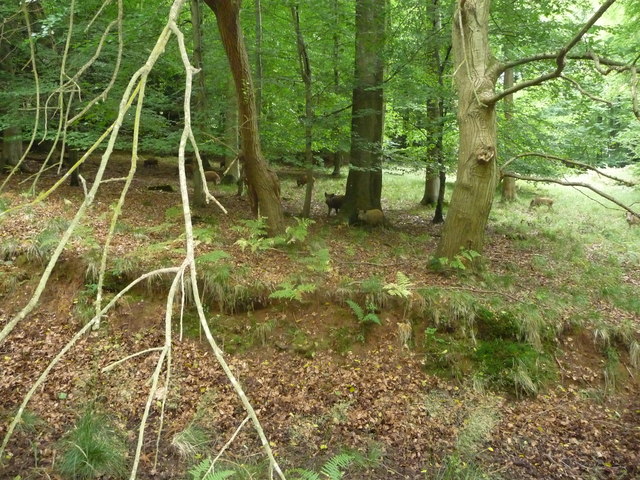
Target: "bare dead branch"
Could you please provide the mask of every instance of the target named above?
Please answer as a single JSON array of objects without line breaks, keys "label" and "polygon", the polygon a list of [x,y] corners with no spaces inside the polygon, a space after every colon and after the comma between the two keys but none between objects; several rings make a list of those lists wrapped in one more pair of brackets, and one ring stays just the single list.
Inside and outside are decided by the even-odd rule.
[{"label": "bare dead branch", "polygon": [[566,166],[582,168],[593,171],[600,175],[615,181],[621,184],[632,187],[636,185],[635,183],[614,176],[606,173],[599,169],[590,165],[580,162],[552,155],[533,152],[526,152],[515,156],[508,160],[501,168],[501,172],[502,176],[510,176],[503,172],[507,166],[517,159],[529,156],[533,156],[552,160],[556,160],[566,165]]},{"label": "bare dead branch", "polygon": [[636,216],[640,216],[640,213],[634,211],[629,207],[608,194],[596,188],[589,184],[582,182],[577,182],[562,180],[551,178],[535,177],[525,176],[509,172],[504,172],[501,174],[505,177],[510,177],[522,180],[536,182],[554,183],[560,185],[585,188],[590,190]]}]

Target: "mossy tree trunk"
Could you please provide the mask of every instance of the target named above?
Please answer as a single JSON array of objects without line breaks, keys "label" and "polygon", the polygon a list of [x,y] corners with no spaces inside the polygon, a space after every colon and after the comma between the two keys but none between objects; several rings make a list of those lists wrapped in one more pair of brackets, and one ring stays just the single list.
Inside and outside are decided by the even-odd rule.
[{"label": "mossy tree trunk", "polygon": [[488,32],[490,0],[458,0],[454,16],[452,42],[454,60],[455,82],[458,93],[459,148],[457,178],[442,235],[437,251],[439,257],[453,258],[462,249],[483,251],[486,225],[493,201],[496,184],[498,178],[496,156],[497,149],[495,103],[483,104],[483,99],[492,98],[497,77],[498,69],[491,69],[495,62],[489,49]]},{"label": "mossy tree trunk", "polygon": [[268,231],[270,235],[276,235],[284,232],[285,224],[280,198],[280,191],[278,178],[265,162],[260,145],[255,97],[250,71],[248,56],[240,25],[239,11],[241,2],[237,0],[204,0],[215,13],[221,38],[229,63],[234,82],[238,104],[239,130],[242,150],[241,154],[249,191],[249,197],[254,214],[266,217]]},{"label": "mossy tree trunk", "polygon": [[346,198],[340,213],[343,217],[354,218],[358,209],[381,208],[382,170],[383,92],[385,25],[385,0],[357,0],[356,5],[356,38],[355,71],[353,97],[350,165],[346,189]]}]

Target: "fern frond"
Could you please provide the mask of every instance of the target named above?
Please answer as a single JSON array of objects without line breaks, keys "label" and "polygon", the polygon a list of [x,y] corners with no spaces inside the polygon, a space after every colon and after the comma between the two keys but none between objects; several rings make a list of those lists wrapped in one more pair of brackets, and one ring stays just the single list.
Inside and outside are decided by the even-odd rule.
[{"label": "fern frond", "polygon": [[330,459],[323,465],[321,469],[321,473],[326,476],[331,480],[338,480],[342,478],[343,474],[342,470],[347,469],[349,465],[353,462],[354,456],[348,453],[342,453],[337,455],[336,455]]}]

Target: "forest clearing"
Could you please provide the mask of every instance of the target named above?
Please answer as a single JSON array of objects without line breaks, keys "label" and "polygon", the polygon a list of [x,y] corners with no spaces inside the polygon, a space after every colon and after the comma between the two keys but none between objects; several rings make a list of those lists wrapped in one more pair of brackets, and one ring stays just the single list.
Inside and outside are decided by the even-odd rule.
[{"label": "forest clearing", "polygon": [[359,480],[640,479],[640,114],[637,73],[640,6],[635,0],[508,2],[484,0],[171,0],[151,3],[144,0],[24,0],[0,8],[0,479]]}]

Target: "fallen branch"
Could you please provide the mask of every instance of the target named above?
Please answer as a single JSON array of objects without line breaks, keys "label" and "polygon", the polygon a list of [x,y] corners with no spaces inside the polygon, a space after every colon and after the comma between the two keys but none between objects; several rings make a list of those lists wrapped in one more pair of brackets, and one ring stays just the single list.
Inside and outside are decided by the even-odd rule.
[{"label": "fallen branch", "polygon": [[501,176],[511,176],[513,175],[503,173],[507,166],[517,159],[529,156],[533,156],[547,159],[556,160],[567,166],[582,168],[596,172],[600,175],[627,186],[634,187],[635,183],[614,176],[606,173],[599,169],[585,163],[553,155],[534,152],[525,152],[510,158],[501,168]]},{"label": "fallen branch", "polygon": [[634,211],[630,208],[610,195],[605,193],[589,184],[581,182],[565,181],[552,178],[532,177],[520,175],[509,172],[503,172],[501,176],[510,177],[522,180],[536,182],[542,182],[553,183],[561,185],[586,188],[592,191],[636,216],[640,216],[640,213]]}]

